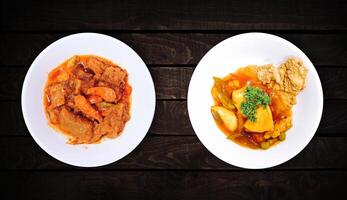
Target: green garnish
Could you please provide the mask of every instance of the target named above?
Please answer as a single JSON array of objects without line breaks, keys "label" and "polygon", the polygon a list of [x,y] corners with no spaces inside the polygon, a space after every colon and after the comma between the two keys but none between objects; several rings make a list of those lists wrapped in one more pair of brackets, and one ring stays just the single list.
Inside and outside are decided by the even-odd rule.
[{"label": "green garnish", "polygon": [[247,86],[245,90],[244,96],[246,100],[247,101],[242,102],[241,105],[241,110],[242,112],[250,121],[255,122],[256,120],[255,113],[256,115],[256,110],[257,106],[264,106],[264,107],[270,104],[270,97],[261,89],[256,87],[248,86]]}]

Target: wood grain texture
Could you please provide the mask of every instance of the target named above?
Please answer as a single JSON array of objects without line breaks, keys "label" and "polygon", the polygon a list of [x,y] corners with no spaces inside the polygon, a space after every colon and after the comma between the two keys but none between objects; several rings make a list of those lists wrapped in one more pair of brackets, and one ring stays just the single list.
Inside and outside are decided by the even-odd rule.
[{"label": "wood grain texture", "polygon": [[[96,168],[95,170],[109,170],[114,169],[121,170],[128,169],[139,170],[148,169],[162,170],[166,169],[175,170],[241,170],[236,167],[223,162],[209,152],[201,143],[196,136],[174,136],[168,137],[164,136],[156,137],[147,136],[141,144],[131,153],[124,158],[117,162],[103,167]],[[0,169],[13,170],[50,170],[83,169],[81,168],[73,167],[56,160],[39,148],[32,138],[26,137],[6,138],[0,137],[0,151],[2,155],[0,158]],[[281,165],[275,167],[272,169],[347,169],[347,159],[341,159],[347,156],[347,137],[315,137],[303,151],[291,160]]]},{"label": "wood grain texture", "polygon": [[[304,200],[311,199],[337,199],[345,194],[344,187],[347,176],[347,171],[321,171],[277,171],[273,172],[263,171],[225,172],[212,172],[186,171],[182,172],[172,171],[106,171],[102,172],[94,171],[64,172],[18,172],[14,171],[8,172],[1,172],[0,176],[7,180],[13,180],[10,182],[1,182],[3,199],[91,199],[185,199],[189,200],[212,199],[240,199],[244,200],[265,199],[281,199],[285,200],[290,199]],[[12,188],[16,188],[19,192],[10,192]]]},{"label": "wood grain texture", "polygon": [[334,0],[326,1],[285,1],[267,0],[255,1],[247,0],[229,1],[225,0],[215,1],[202,0],[184,1],[138,1],[134,0],[122,1],[115,1],[107,0],[103,1],[81,0],[75,1],[63,0],[52,2],[42,0],[24,2],[16,0],[10,1],[1,1],[1,30],[32,31],[51,31],[74,30],[82,31],[95,30],[347,30],[347,22],[344,14],[347,9],[347,5],[345,1]]},{"label": "wood grain texture", "polygon": [[[155,115],[151,126],[149,132],[154,135],[195,135],[194,131],[191,126],[188,114],[186,101],[157,101]],[[316,134],[319,136],[346,136],[347,118],[346,112],[347,106],[346,101],[325,101],[321,122]],[[0,136],[22,136],[29,135],[28,131],[24,122],[21,110],[20,102],[14,101],[16,102],[0,102],[0,107],[4,109],[1,111],[7,115],[0,120],[0,125],[1,129]]]},{"label": "wood grain texture", "polygon": [[[0,104],[2,116],[0,122],[0,177],[1,199],[67,199],[163,199],[167,200],[174,199],[200,200],[205,199],[235,199],[250,200],[259,199],[302,200],[339,199],[344,196],[347,176],[347,132],[347,88],[347,34],[347,1],[337,0],[324,1],[300,0],[257,0],[223,0],[215,1],[203,0],[179,1],[137,0],[117,1],[67,0],[53,1],[41,0],[33,1],[0,1]],[[262,31],[278,35],[298,46],[310,59],[316,67],[322,82],[324,93],[324,109],[321,123],[315,136],[305,149],[292,159],[278,166],[265,170],[244,170],[225,163],[214,156],[204,147],[195,135],[189,120],[186,102],[188,85],[195,66],[212,47],[225,39],[237,34],[251,31]],[[135,150],[121,160],[106,166],[89,169],[73,167],[56,160],[43,151],[30,136],[21,114],[20,93],[25,73],[37,55],[50,44],[60,38],[78,32],[98,32],[107,34],[123,41],[136,51],[149,67],[155,83],[157,96],[156,113],[151,127],[146,137]]]},{"label": "wood grain texture", "polygon": [[[223,33],[219,34],[199,33],[109,33],[108,34],[123,41],[136,51],[147,64],[161,64],[168,65],[191,64],[197,64],[205,54],[212,47],[223,40],[236,34],[227,34]],[[315,65],[340,66],[347,66],[347,59],[344,58],[347,53],[347,34],[309,34],[287,33],[278,35],[288,40],[300,48],[311,60]],[[35,58],[43,49],[56,40],[69,34],[57,33],[28,34],[18,33],[0,34],[2,41],[2,45],[0,45],[0,65],[8,66],[13,65],[24,65],[29,66]]]},{"label": "wood grain texture", "polygon": [[[188,87],[194,67],[183,67],[179,66],[165,67],[149,67],[150,72],[154,81],[157,99],[162,100],[168,100],[177,99],[181,100],[187,98]],[[321,80],[325,99],[327,100],[332,99],[337,100],[347,100],[347,67],[319,67],[318,65],[317,70]],[[24,78],[28,68],[22,67],[0,67],[0,101],[15,101],[20,99],[21,91]]]}]

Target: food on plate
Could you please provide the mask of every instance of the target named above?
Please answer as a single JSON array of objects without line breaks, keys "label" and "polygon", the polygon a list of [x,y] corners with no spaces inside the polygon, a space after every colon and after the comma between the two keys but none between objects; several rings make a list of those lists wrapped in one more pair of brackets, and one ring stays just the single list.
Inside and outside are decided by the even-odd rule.
[{"label": "food on plate", "polygon": [[286,131],[292,127],[292,108],[296,103],[296,96],[306,87],[306,79],[308,71],[301,61],[295,58],[289,58],[277,68],[270,64],[261,66],[251,65],[241,68],[223,78],[214,77],[214,84],[211,90],[214,104],[211,108],[212,115],[217,125],[228,138],[240,145],[254,149],[266,149],[281,141],[285,140],[286,136]]},{"label": "food on plate", "polygon": [[113,63],[107,59],[92,55],[77,55],[68,59],[50,72],[44,90],[44,106],[46,115],[50,125],[57,130],[65,135],[69,138],[68,143],[73,144],[87,144],[98,143],[104,138],[113,138],[119,135],[125,127],[126,122],[130,119],[131,93],[132,89],[128,82],[128,74],[126,70]]}]

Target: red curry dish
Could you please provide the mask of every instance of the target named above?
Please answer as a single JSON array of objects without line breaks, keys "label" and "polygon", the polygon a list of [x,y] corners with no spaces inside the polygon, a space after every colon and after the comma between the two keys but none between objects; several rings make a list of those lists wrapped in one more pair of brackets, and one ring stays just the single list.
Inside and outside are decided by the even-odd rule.
[{"label": "red curry dish", "polygon": [[66,135],[69,139],[68,143],[73,144],[86,144],[97,143],[103,138],[113,138],[119,135],[124,128],[126,123],[130,118],[131,94],[132,89],[128,82],[128,74],[126,70],[113,63],[107,59],[92,55],[76,55],[67,60],[54,69],[49,73],[44,92],[44,106],[47,118],[52,127]]}]

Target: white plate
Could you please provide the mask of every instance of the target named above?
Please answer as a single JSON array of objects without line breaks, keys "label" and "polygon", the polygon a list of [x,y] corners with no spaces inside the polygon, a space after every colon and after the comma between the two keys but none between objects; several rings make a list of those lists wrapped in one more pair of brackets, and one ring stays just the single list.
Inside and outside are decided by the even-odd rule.
[{"label": "white plate", "polygon": [[[300,152],[307,145],[314,135],[318,127],[320,121],[323,108],[323,94],[320,80],[316,71],[313,65],[306,55],[299,49],[291,43],[279,37],[273,35],[261,33],[245,33],[229,38],[216,45],[201,60],[193,73],[188,92],[188,110],[190,119],[194,130],[200,140],[209,151],[222,160],[230,164],[244,168],[256,169],[272,167],[283,163],[292,158]],[[210,113],[210,108],[213,104],[213,100],[210,93],[213,82],[212,76],[223,77],[235,71],[237,68],[251,64],[261,65],[271,63],[277,66],[291,56],[301,59],[308,69],[307,86],[304,91],[297,96],[297,103],[293,109],[293,127],[287,133],[287,137],[285,141],[266,150],[253,150],[248,148],[242,147],[227,139],[225,135],[218,129]]]},{"label": "white plate", "polygon": [[[25,122],[32,136],[39,146],[53,157],[65,163],[76,166],[87,167],[92,167],[105,165],[116,161],[122,158],[131,152],[142,140],[145,136],[151,124],[153,118],[155,107],[155,93],[153,81],[149,72],[145,64],[135,51],[122,42],[112,37],[100,34],[92,33],[81,33],[68,36],[58,40],[50,45],[39,54],[32,64],[25,78],[22,91],[22,109]],[[119,137],[112,139],[105,139],[101,144],[77,145],[73,145],[67,144],[67,138],[50,127],[47,122],[44,112],[43,101],[43,94],[44,86],[50,71],[67,59],[74,55],[82,55],[84,54],[91,54],[100,56],[108,59],[126,69],[129,75],[129,82],[132,87],[132,93],[131,118],[126,124],[125,128]]]}]

